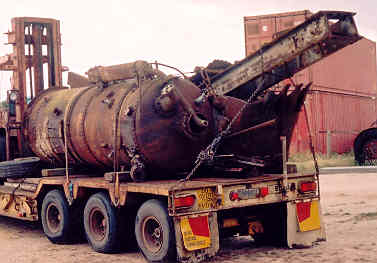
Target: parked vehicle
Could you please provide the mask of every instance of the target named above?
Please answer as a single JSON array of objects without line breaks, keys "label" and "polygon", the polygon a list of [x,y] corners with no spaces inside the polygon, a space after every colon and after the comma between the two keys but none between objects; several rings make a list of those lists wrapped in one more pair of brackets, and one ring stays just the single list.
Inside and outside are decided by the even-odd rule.
[{"label": "parked vehicle", "polygon": [[[312,174],[288,173],[287,156],[292,130],[310,85],[295,85],[292,91],[289,85],[278,91],[269,91],[270,87],[315,62],[360,39],[353,20],[353,12],[319,12],[303,23],[265,46],[259,51],[214,76],[205,75],[196,85],[187,78],[167,76],[143,61],[107,67],[96,67],[88,71],[88,79],[77,77],[71,81],[71,89],[58,86],[55,73],[62,69],[52,57],[61,58],[59,53],[49,52],[47,58],[38,52],[42,45],[55,48],[58,27],[55,20],[23,18],[14,20],[16,31],[8,34],[17,51],[33,44],[35,69],[46,60],[49,64],[49,89],[43,89],[43,74],[35,73],[33,99],[27,106],[25,102],[26,87],[21,81],[25,67],[12,67],[12,61],[7,58],[4,65],[18,73],[15,86],[9,95],[9,101],[15,107],[15,117],[8,116],[8,125],[16,132],[5,134],[6,157],[17,156],[27,159],[0,162],[0,214],[29,221],[41,220],[44,232],[48,239],[57,244],[73,242],[83,231],[89,243],[96,252],[108,253],[127,248],[134,239],[147,261],[154,262],[176,260],[183,262],[195,262],[214,256],[219,250],[220,238],[237,234],[252,236],[256,242],[295,246],[310,246],[313,242],[326,239],[321,214],[318,171]],[[25,34],[25,29],[31,26],[33,31]],[[18,164],[19,170],[12,169]]]},{"label": "parked vehicle", "polygon": [[372,122],[371,128],[364,130],[358,134],[354,141],[354,149],[355,161],[360,165],[377,165],[377,121],[373,123]]}]

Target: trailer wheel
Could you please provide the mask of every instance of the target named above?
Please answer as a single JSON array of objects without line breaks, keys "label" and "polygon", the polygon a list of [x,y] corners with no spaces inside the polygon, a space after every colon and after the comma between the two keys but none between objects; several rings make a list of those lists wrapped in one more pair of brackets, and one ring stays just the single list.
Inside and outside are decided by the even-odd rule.
[{"label": "trailer wheel", "polygon": [[135,233],[138,245],[141,251],[148,261],[153,262],[165,262],[171,260],[173,260],[176,254],[175,233],[172,220],[168,214],[167,207],[159,200],[152,199],[145,202],[139,209],[137,213],[135,225]]},{"label": "trailer wheel", "polygon": [[360,133],[357,137],[354,142],[354,149],[355,159],[359,164],[360,165],[377,165],[377,129],[375,128],[371,128]]},{"label": "trailer wheel", "polygon": [[0,135],[0,160],[1,162],[6,160],[6,139],[4,135]]},{"label": "trailer wheel", "polygon": [[109,198],[105,193],[97,193],[90,197],[85,207],[84,212],[84,226],[87,239],[89,243],[95,251],[102,253],[110,253],[116,251],[118,243],[118,222],[115,207],[113,207]]},{"label": "trailer wheel", "polygon": [[69,207],[66,199],[63,192],[59,190],[52,190],[47,194],[43,200],[41,214],[41,219],[44,232],[47,237],[51,242],[59,244],[63,244],[70,241],[71,227],[71,222],[70,218]]}]

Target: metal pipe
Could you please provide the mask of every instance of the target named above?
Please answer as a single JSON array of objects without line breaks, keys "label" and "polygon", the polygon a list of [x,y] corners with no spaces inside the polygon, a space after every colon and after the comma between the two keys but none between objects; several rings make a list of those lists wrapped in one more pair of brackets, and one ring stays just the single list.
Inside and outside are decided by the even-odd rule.
[{"label": "metal pipe", "polygon": [[208,121],[200,118],[192,107],[191,105],[182,94],[174,85],[171,90],[171,92],[176,100],[177,101],[178,101],[185,111],[192,115],[192,118],[196,125],[197,125],[202,128],[204,128],[208,127]]},{"label": "metal pipe", "polygon": [[226,138],[230,138],[246,133],[262,128],[271,126],[275,124],[277,120],[276,119],[272,119],[272,120],[261,123],[246,129],[233,133],[225,137]]}]

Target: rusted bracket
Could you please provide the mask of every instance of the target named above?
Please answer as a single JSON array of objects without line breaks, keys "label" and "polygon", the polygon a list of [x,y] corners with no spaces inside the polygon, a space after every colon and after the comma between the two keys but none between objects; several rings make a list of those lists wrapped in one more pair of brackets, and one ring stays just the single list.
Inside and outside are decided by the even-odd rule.
[{"label": "rusted bracket", "polygon": [[288,187],[288,179],[287,160],[287,140],[286,136],[281,136],[280,138],[282,145],[282,150],[283,176],[283,180],[282,185],[283,183],[282,192],[282,197],[285,201],[288,197],[287,195]]}]

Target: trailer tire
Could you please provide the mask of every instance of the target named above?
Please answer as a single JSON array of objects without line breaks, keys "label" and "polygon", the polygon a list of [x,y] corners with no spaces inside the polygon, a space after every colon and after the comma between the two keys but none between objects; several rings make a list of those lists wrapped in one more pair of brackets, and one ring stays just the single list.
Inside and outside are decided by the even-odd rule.
[{"label": "trailer tire", "polygon": [[60,190],[53,190],[48,192],[42,202],[41,219],[44,232],[48,239],[53,243],[60,244],[64,244],[69,242],[71,237],[71,221],[68,203],[65,197],[63,192]]},{"label": "trailer tire", "polygon": [[358,163],[360,165],[377,165],[377,128],[371,128],[361,132],[356,138],[354,142],[354,149],[355,159]]},{"label": "trailer tire", "polygon": [[104,193],[97,193],[90,197],[85,207],[84,212],[84,223],[85,233],[88,241],[91,246],[96,252],[105,253],[110,253],[115,252],[118,248],[118,220],[115,207],[112,204],[108,196]]},{"label": "trailer tire", "polygon": [[135,223],[135,234],[138,245],[142,253],[149,262],[168,262],[175,259],[176,255],[176,247],[174,225],[171,217],[169,217],[167,208],[165,204],[158,200],[153,199],[145,202],[138,210]]},{"label": "trailer tire", "polygon": [[0,160],[1,162],[6,160],[6,137],[2,135],[0,135]]}]

